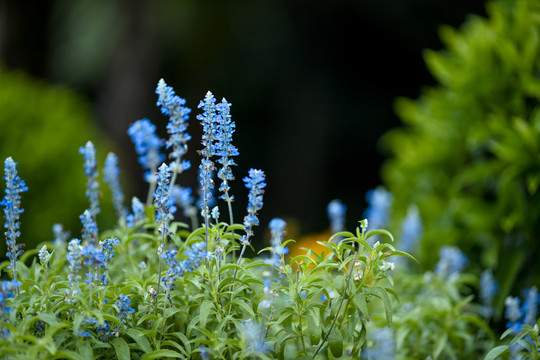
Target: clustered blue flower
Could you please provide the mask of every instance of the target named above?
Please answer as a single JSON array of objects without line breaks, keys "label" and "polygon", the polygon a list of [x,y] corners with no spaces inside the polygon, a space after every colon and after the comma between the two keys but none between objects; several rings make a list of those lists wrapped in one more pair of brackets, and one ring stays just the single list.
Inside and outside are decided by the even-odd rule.
[{"label": "clustered blue flower", "polygon": [[166,148],[174,148],[169,156],[175,160],[174,165],[179,166],[173,170],[179,173],[190,168],[190,162],[181,158],[186,154],[188,149],[187,142],[192,138],[187,132],[189,115],[192,110],[185,106],[186,100],[176,95],[172,87],[167,86],[164,80],[160,78],[156,90],[158,97],[157,106],[161,106],[161,112],[165,115],[169,116],[170,120],[167,126],[167,130],[169,134],[169,138],[166,143]]},{"label": "clustered blue flower", "polygon": [[201,151],[201,155],[206,158],[210,158],[216,154],[216,146],[218,122],[216,119],[216,100],[212,93],[208,91],[204,98],[197,107],[203,110],[202,114],[197,115],[197,119],[201,122],[203,127],[202,142],[203,148]]},{"label": "clustered blue flower", "polygon": [[210,205],[211,207],[212,191],[214,187],[214,183],[212,177],[213,172],[212,172],[215,168],[213,162],[207,158],[203,158],[200,165],[200,169],[199,173],[200,179],[200,186],[199,188],[202,194],[202,198],[200,204],[201,209],[202,209],[201,213],[204,218],[208,217],[209,209]]},{"label": "clustered blue flower", "polygon": [[279,268],[282,263],[282,256],[288,254],[287,248],[282,247],[283,236],[285,233],[286,222],[282,219],[278,218],[275,218],[270,221],[269,226],[271,234],[271,246],[272,252],[271,263],[273,267]]},{"label": "clustered blue flower", "polygon": [[95,245],[97,243],[98,233],[98,229],[95,222],[94,218],[91,213],[87,208],[81,216],[80,214],[80,219],[83,225],[82,234],[82,239],[85,244]]},{"label": "clustered blue flower", "polygon": [[130,213],[126,218],[127,225],[130,227],[135,227],[136,222],[142,221],[146,219],[145,212],[145,207],[143,203],[136,197],[132,197],[132,209],[133,213]]},{"label": "clustered blue flower", "polygon": [[365,211],[363,217],[368,219],[371,228],[374,229],[382,228],[387,223],[389,219],[389,215],[393,201],[393,197],[391,193],[387,191],[384,187],[380,186],[373,190],[369,190],[366,194],[366,200],[369,206]]},{"label": "clustered blue flower", "polygon": [[[10,309],[7,305],[7,298],[14,298],[18,288],[21,286],[21,282],[17,280],[13,279],[14,280],[5,280],[0,283],[0,320],[5,322],[9,322],[4,316],[10,313]],[[0,338],[6,338],[10,333],[8,329],[1,326],[0,329]]]},{"label": "clustered blue flower", "polygon": [[520,306],[520,298],[510,296],[506,298],[505,303],[506,308],[505,311],[505,318],[509,320],[506,326],[508,329],[512,329],[512,334],[518,334],[521,330],[522,324],[521,320],[522,316],[522,312]]},{"label": "clustered blue flower", "polygon": [[408,209],[407,214],[402,223],[401,232],[400,250],[409,253],[415,252],[419,239],[422,237],[423,231],[422,219],[421,219],[419,211],[417,207],[411,204]]},{"label": "clustered blue flower", "polygon": [[216,161],[222,165],[217,175],[222,181],[219,190],[224,194],[220,197],[227,201],[231,201],[235,198],[229,193],[230,188],[228,184],[234,179],[231,166],[237,165],[231,157],[240,155],[236,147],[232,145],[232,135],[235,130],[235,123],[231,120],[230,109],[231,104],[227,102],[225,98],[223,98],[221,103],[217,104],[216,107],[219,114],[217,117],[218,126],[217,131],[216,155],[221,157]]},{"label": "clustered blue flower", "polygon": [[145,180],[148,182],[156,182],[154,174],[159,164],[165,160],[165,156],[159,151],[165,142],[156,135],[156,126],[148,119],[144,118],[131,124],[128,130],[128,134],[135,145],[135,150],[139,156],[138,160],[139,162],[147,172],[145,174]]},{"label": "clustered blue flower", "polygon": [[158,178],[158,186],[154,195],[156,206],[156,221],[161,224],[160,231],[163,231],[165,235],[169,235],[170,233],[168,229],[168,221],[171,220],[172,215],[170,213],[170,203],[169,194],[171,173],[170,168],[164,163],[159,167]]},{"label": "clustered blue flower", "polygon": [[170,292],[173,290],[175,281],[186,273],[192,272],[199,267],[202,261],[207,257],[206,244],[203,242],[193,244],[191,250],[186,250],[184,253],[188,258],[180,262],[176,260],[177,250],[166,250],[161,256],[166,262],[169,268],[165,276],[163,276],[161,280],[164,285],[165,291],[168,297],[170,296]]},{"label": "clustered blue flower", "polygon": [[122,294],[120,294],[117,300],[118,314],[119,319],[121,320],[124,325],[126,325],[127,315],[131,313],[134,313],[135,311],[131,306],[131,301],[129,296]]},{"label": "clustered blue flower", "polygon": [[73,303],[77,300],[73,299],[78,293],[77,286],[78,281],[82,278],[77,274],[82,267],[81,261],[82,255],[82,246],[80,245],[81,241],[78,239],[72,239],[68,245],[68,251],[66,254],[66,258],[69,264],[68,268],[69,268],[68,280],[70,281],[70,296],[73,298],[68,300],[69,303]]},{"label": "clustered blue flower", "polygon": [[8,230],[5,232],[6,238],[7,251],[6,255],[10,260],[10,264],[9,269],[12,269],[15,281],[16,279],[15,264],[18,256],[22,254],[21,245],[17,243],[17,239],[20,235],[20,225],[19,220],[20,214],[24,212],[24,210],[21,206],[21,198],[20,193],[28,191],[28,189],[24,181],[18,176],[16,167],[17,163],[10,157],[5,160],[4,175],[4,179],[6,183],[5,196],[0,203],[4,208],[5,222],[4,227]]},{"label": "clustered blue flower", "polygon": [[522,311],[524,315],[523,318],[523,323],[532,326],[536,323],[537,318],[538,314],[538,310],[539,300],[540,300],[537,288],[534,286],[525,291],[525,299],[522,306]]},{"label": "clustered blue flower", "polygon": [[107,272],[109,269],[110,262],[113,257],[115,257],[113,245],[117,245],[121,242],[116,238],[109,238],[100,242],[102,255],[101,256],[100,267],[106,272],[100,276],[102,286],[103,285],[108,285],[109,281],[107,278]]},{"label": "clustered blue flower", "polygon": [[267,185],[264,181],[265,175],[262,170],[250,169],[247,177],[244,178],[245,185],[249,190],[247,212],[247,214],[244,219],[245,234],[241,239],[242,245],[246,245],[249,243],[249,239],[253,234],[253,226],[259,225],[259,220],[257,216],[257,212],[262,209],[264,189]]},{"label": "clustered blue flower", "polygon": [[126,215],[126,209],[124,206],[124,194],[121,187],[120,180],[120,171],[118,165],[118,157],[112,152],[107,155],[105,162],[105,165],[103,170],[104,176],[104,181],[108,184],[111,191],[113,203],[118,216],[121,219],[125,219]]},{"label": "clustered blue flower", "polygon": [[345,217],[347,209],[346,205],[344,205],[339,199],[331,200],[327,206],[327,214],[330,221],[330,226],[332,233],[337,233],[343,231],[345,227]]},{"label": "clustered blue flower", "polygon": [[99,184],[97,180],[98,176],[98,170],[96,156],[96,151],[94,146],[92,142],[88,141],[85,146],[79,148],[79,153],[83,155],[85,160],[84,165],[84,172],[87,178],[86,191],[86,196],[88,197],[90,204],[90,210],[94,218],[100,212],[99,205]]},{"label": "clustered blue flower", "polygon": [[453,246],[442,246],[439,253],[440,257],[439,261],[436,265],[435,269],[435,273],[442,278],[447,279],[454,279],[467,267],[468,263],[468,259],[457,247]]},{"label": "clustered blue flower", "polygon": [[480,299],[483,305],[482,310],[482,314],[485,318],[489,318],[493,315],[493,310],[492,306],[493,298],[498,291],[498,286],[497,282],[494,277],[491,269],[487,269],[482,272],[480,279]]}]

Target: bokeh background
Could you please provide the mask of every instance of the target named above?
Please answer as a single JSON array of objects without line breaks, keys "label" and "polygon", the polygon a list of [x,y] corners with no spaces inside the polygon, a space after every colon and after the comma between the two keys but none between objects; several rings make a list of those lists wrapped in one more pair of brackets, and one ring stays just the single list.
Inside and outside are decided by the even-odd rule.
[{"label": "bokeh background", "polygon": [[[100,160],[111,150],[119,154],[126,194],[144,197],[146,189],[133,147],[126,133],[129,123],[144,117],[150,117],[164,137],[166,121],[156,107],[154,90],[158,80],[163,77],[193,109],[189,131],[192,136],[189,158],[195,166],[178,180],[182,185],[196,187],[200,127],[195,118],[198,102],[208,90],[232,103],[232,115],[238,127],[233,139],[240,152],[232,190],[237,199],[236,212],[239,221],[243,215],[246,201],[241,179],[251,167],[265,169],[268,185],[261,217],[262,225],[274,216],[295,219],[299,233],[317,232],[327,228],[326,204],[334,198],[341,198],[349,210],[347,218],[350,227],[356,226],[366,206],[365,193],[380,183],[380,166],[386,157],[378,144],[379,137],[389,129],[401,125],[392,108],[397,96],[418,97],[423,87],[436,83],[424,66],[423,49],[440,49],[439,24],[458,26],[471,14],[485,15],[484,1],[475,0],[398,0],[376,1],[346,0],[321,1],[277,0],[237,1],[166,0],[152,1],[69,0],[15,1],[1,0],[0,5],[0,90],[9,95],[1,109],[0,156],[14,156],[31,191],[23,195],[23,233],[29,234],[22,241],[32,244],[51,239],[53,222],[63,223],[76,236],[80,230],[78,215],[85,210],[83,160],[77,149],[90,139],[97,145]],[[102,228],[109,226],[106,213],[112,213],[112,207],[105,202],[98,220]],[[109,194],[102,183],[105,200]]]}]

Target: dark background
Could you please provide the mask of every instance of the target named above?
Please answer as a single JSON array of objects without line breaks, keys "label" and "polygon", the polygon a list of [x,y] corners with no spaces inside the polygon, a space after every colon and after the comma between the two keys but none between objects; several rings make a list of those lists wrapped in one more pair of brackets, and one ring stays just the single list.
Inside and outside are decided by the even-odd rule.
[{"label": "dark background", "polygon": [[485,15],[484,2],[475,0],[301,1],[297,0],[171,1],[70,1],[12,1],[0,0],[0,61],[9,68],[21,70],[52,83],[64,84],[86,96],[91,101],[94,117],[107,136],[117,143],[125,178],[140,197],[144,199],[146,190],[131,142],[126,133],[129,124],[143,117],[150,117],[164,137],[167,120],[156,109],[154,88],[162,76],[192,108],[189,132],[193,137],[189,145],[193,168],[179,179],[180,184],[196,187],[196,168],[200,162],[195,151],[200,149],[200,126],[195,118],[199,101],[208,90],[232,103],[232,114],[237,126],[233,141],[240,151],[232,191],[237,200],[236,215],[238,222],[244,214],[247,194],[240,182],[250,167],[265,169],[268,185],[262,214],[262,225],[275,216],[298,219],[302,232],[318,231],[327,227],[325,205],[334,198],[340,198],[349,206],[348,224],[354,227],[365,207],[364,193],[380,183],[379,168],[384,156],[376,141],[385,131],[400,124],[393,112],[393,101],[397,96],[418,97],[423,86],[435,84],[422,61],[422,49],[441,49],[437,29],[440,24],[459,26],[470,13]]}]

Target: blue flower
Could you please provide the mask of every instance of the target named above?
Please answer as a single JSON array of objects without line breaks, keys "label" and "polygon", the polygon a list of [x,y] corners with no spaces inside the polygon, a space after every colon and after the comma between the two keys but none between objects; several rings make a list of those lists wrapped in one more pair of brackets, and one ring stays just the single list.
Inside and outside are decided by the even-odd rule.
[{"label": "blue flower", "polygon": [[99,184],[97,180],[98,176],[98,171],[96,157],[96,151],[94,146],[92,142],[88,141],[85,146],[79,148],[79,153],[83,155],[85,160],[84,165],[84,173],[87,178],[86,191],[86,196],[88,197],[90,204],[90,210],[94,218],[100,212],[99,205]]},{"label": "blue flower", "polygon": [[457,247],[449,246],[443,246],[440,250],[440,261],[436,264],[435,273],[441,277],[445,279],[452,279],[456,277],[466,268],[468,264],[468,260],[464,254]]},{"label": "blue flower", "polygon": [[280,267],[281,263],[281,256],[287,253],[286,249],[281,246],[285,232],[286,222],[279,218],[275,218],[270,221],[269,226],[271,234],[271,243],[272,253],[271,264],[275,267]]},{"label": "blue flower", "polygon": [[202,109],[204,113],[197,115],[197,119],[201,121],[203,128],[202,142],[203,148],[201,155],[207,159],[215,155],[216,150],[216,146],[218,122],[216,111],[215,99],[212,93],[208,91],[203,101],[201,101],[198,107]]},{"label": "blue flower", "polygon": [[173,88],[168,86],[163,79],[160,79],[156,89],[158,96],[157,106],[161,106],[161,110],[163,114],[169,116],[170,120],[167,126],[167,130],[169,134],[169,138],[166,143],[166,148],[174,148],[170,156],[175,160],[174,164],[180,166],[175,170],[179,173],[190,168],[190,161],[182,160],[182,158],[188,151],[187,142],[192,138],[186,131],[188,126],[187,122],[191,110],[187,107],[185,107],[186,101],[175,94]]},{"label": "blue flower", "polygon": [[6,221],[4,227],[8,230],[5,232],[6,238],[7,251],[6,255],[10,260],[9,270],[11,268],[16,281],[16,268],[15,264],[18,256],[22,254],[21,245],[17,243],[17,239],[20,235],[20,225],[19,220],[20,214],[25,211],[21,207],[21,198],[20,193],[27,191],[29,191],[24,181],[18,176],[16,168],[17,163],[10,157],[5,160],[4,177],[6,183],[5,196],[0,203],[4,208],[4,213]]},{"label": "blue flower", "polygon": [[82,238],[83,242],[93,245],[97,243],[98,233],[98,229],[95,222],[90,210],[87,209],[81,216],[80,214],[80,219],[83,225]]},{"label": "blue flower", "polygon": [[534,286],[526,290],[525,300],[522,305],[523,319],[523,323],[532,326],[536,323],[538,313],[539,297],[537,288]]},{"label": "blue flower", "polygon": [[171,175],[170,168],[164,163],[159,167],[158,180],[158,186],[154,196],[156,207],[157,214],[156,215],[156,222],[160,223],[161,225],[160,231],[162,231],[167,235],[169,235],[168,226],[167,222],[171,219],[172,215],[170,213],[170,201],[169,197],[170,179]]},{"label": "blue flower", "polygon": [[505,318],[509,320],[506,326],[508,329],[512,329],[512,334],[518,334],[521,330],[522,324],[521,322],[522,312],[520,308],[520,299],[516,297],[508,296],[505,301],[506,308],[505,313]]},{"label": "blue flower", "polygon": [[163,145],[164,141],[155,134],[156,128],[148,119],[141,119],[131,124],[128,130],[128,134],[135,145],[135,150],[139,156],[138,160],[145,170],[149,170],[145,174],[145,180],[148,182],[155,182],[156,180],[154,174],[160,163],[165,160],[165,156],[160,153],[160,149]]},{"label": "blue flower", "polygon": [[248,213],[244,219],[244,226],[246,235],[242,237],[241,241],[243,245],[247,245],[249,243],[249,239],[253,234],[253,226],[259,225],[259,220],[256,213],[263,207],[263,195],[266,184],[264,181],[265,175],[262,170],[250,169],[248,176],[243,179],[245,185],[249,190],[247,211]]},{"label": "blue flower", "polygon": [[235,198],[229,195],[230,186],[227,184],[234,179],[231,167],[237,164],[230,157],[239,155],[237,148],[232,145],[232,135],[235,130],[235,123],[231,120],[230,109],[231,104],[227,102],[225,98],[223,98],[221,103],[217,104],[216,108],[219,114],[217,117],[217,121],[218,125],[216,137],[217,141],[216,146],[216,155],[221,157],[216,161],[222,165],[217,175],[222,181],[219,190],[224,194],[220,197],[227,201],[231,201]]},{"label": "blue flower", "polygon": [[64,230],[63,225],[58,223],[53,225],[52,229],[54,236],[54,245],[57,247],[64,247],[66,242],[69,237],[69,232],[65,231]]},{"label": "blue flower", "polygon": [[136,223],[142,221],[146,219],[145,211],[145,207],[143,203],[136,197],[132,197],[132,209],[133,213],[129,214],[126,218],[127,224],[130,227],[134,227]]},{"label": "blue flower", "polygon": [[167,296],[170,296],[170,292],[173,290],[175,281],[186,273],[193,272],[201,263],[208,254],[205,250],[207,245],[204,242],[194,243],[191,250],[187,250],[183,253],[188,257],[184,261],[178,262],[176,259],[177,252],[174,250],[168,250],[161,254],[161,258],[165,259],[169,269],[166,274],[161,280],[163,283]]},{"label": "blue flower", "polygon": [[487,318],[491,317],[493,310],[492,306],[493,298],[496,294],[498,290],[497,282],[494,277],[491,269],[487,269],[482,272],[480,279],[480,299],[483,305],[482,311],[483,315]]},{"label": "blue flower", "polygon": [[210,360],[208,351],[204,345],[201,345],[200,347],[200,351],[201,359],[204,360]]},{"label": "blue flower", "polygon": [[116,304],[118,308],[118,316],[124,325],[126,325],[127,315],[131,313],[134,313],[135,311],[134,309],[130,307],[131,303],[130,297],[126,295],[122,294],[120,294],[117,300]]},{"label": "blue flower", "polygon": [[201,162],[200,167],[199,175],[200,179],[199,181],[200,185],[199,189],[202,193],[203,196],[201,200],[200,204],[202,216],[206,218],[208,215],[211,199],[213,198],[212,191],[214,187],[214,183],[212,179],[212,172],[215,168],[214,163],[207,158],[203,158]]},{"label": "blue flower", "polygon": [[188,187],[184,188],[178,185],[174,185],[172,189],[171,195],[174,199],[176,205],[177,203],[183,210],[183,214],[187,217],[191,217],[197,214],[197,208],[193,205],[194,201],[192,194],[192,189]]},{"label": "blue flower", "polygon": [[[73,298],[78,294],[77,285],[78,282],[81,278],[78,273],[82,267],[82,252],[83,248],[80,244],[80,239],[72,239],[68,245],[68,251],[66,254],[66,258],[69,264],[68,268],[69,268],[68,280],[70,281],[70,286],[69,295]],[[77,300],[72,299],[67,302],[73,303]]]},{"label": "blue flower", "polygon": [[330,221],[330,225],[332,233],[337,233],[343,231],[345,227],[345,217],[347,208],[338,198],[329,202],[327,206],[327,214]]},{"label": "blue flower", "polygon": [[375,189],[368,191],[366,195],[366,199],[369,205],[365,211],[363,216],[368,219],[371,228],[374,229],[382,228],[388,222],[389,218],[389,214],[393,200],[392,194],[387,191],[381,185]]},{"label": "blue flower", "polygon": [[106,277],[106,273],[108,271],[110,262],[113,257],[115,257],[113,245],[117,245],[121,242],[116,238],[113,239],[109,238],[100,242],[102,255],[101,262],[101,266],[105,271],[105,273],[100,276],[102,285],[107,285],[109,282]]},{"label": "blue flower", "polygon": [[422,220],[420,216],[419,211],[417,207],[411,204],[408,209],[407,214],[402,223],[401,232],[400,250],[410,253],[416,249],[418,242],[422,236],[423,230]]},{"label": "blue flower", "polygon": [[[14,298],[18,290],[19,286],[21,286],[21,282],[15,279],[11,280],[0,281],[0,321],[8,322],[5,315],[10,313],[10,309],[7,305],[6,300],[9,298]],[[0,338],[6,338],[11,333],[6,329],[0,326]]]},{"label": "blue flower", "polygon": [[104,175],[104,181],[109,184],[110,189],[112,194],[113,204],[117,213],[118,217],[121,219],[125,219],[126,215],[126,210],[123,204],[124,200],[124,194],[121,187],[119,178],[120,172],[118,165],[118,157],[112,152],[107,155],[105,162],[105,166],[103,171]]}]

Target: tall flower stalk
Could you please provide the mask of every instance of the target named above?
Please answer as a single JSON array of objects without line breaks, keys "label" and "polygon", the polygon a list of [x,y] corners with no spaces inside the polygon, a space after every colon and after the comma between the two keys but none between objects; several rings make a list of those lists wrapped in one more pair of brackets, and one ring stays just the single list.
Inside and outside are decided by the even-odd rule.
[{"label": "tall flower stalk", "polygon": [[168,222],[171,218],[170,209],[170,202],[169,193],[171,173],[170,168],[164,163],[159,167],[158,180],[158,186],[154,196],[156,207],[156,221],[159,225],[159,231],[162,237],[160,245],[158,249],[159,261],[159,268],[157,292],[159,295],[160,288],[162,265],[162,259],[161,255],[165,250],[165,239],[170,233],[168,226]]},{"label": "tall flower stalk", "polygon": [[152,197],[155,191],[157,183],[157,179],[155,175],[157,171],[159,164],[165,160],[164,155],[159,151],[165,142],[156,135],[156,127],[147,119],[141,119],[131,124],[128,130],[128,134],[131,138],[135,146],[135,150],[139,156],[138,161],[146,171],[144,177],[149,184],[149,190],[146,202],[148,206],[152,201]]},{"label": "tall flower stalk", "polygon": [[203,193],[202,211],[201,212],[205,222],[205,243],[208,249],[209,210],[209,201],[211,197],[211,192],[214,187],[214,183],[212,179],[212,172],[215,168],[214,163],[210,160],[216,153],[217,128],[216,101],[212,93],[208,91],[203,101],[201,101],[198,107],[203,109],[203,114],[197,115],[197,119],[201,121],[203,128],[202,142],[203,148],[200,153],[203,158],[200,165],[200,188]]},{"label": "tall flower stalk", "polygon": [[4,227],[8,230],[5,232],[6,238],[7,251],[6,255],[10,261],[10,265],[7,269],[11,269],[14,282],[16,284],[17,280],[16,263],[18,256],[22,254],[21,245],[17,243],[17,239],[20,235],[20,224],[19,219],[20,215],[24,210],[21,206],[21,198],[20,193],[28,190],[24,181],[18,176],[16,167],[17,163],[10,157],[5,160],[4,177],[6,183],[5,196],[0,203],[4,208],[5,222]]},{"label": "tall flower stalk", "polygon": [[95,222],[97,214],[100,212],[99,205],[99,184],[97,180],[98,176],[98,171],[96,157],[96,151],[94,146],[92,142],[88,141],[85,146],[79,148],[79,153],[83,155],[85,160],[84,165],[84,172],[87,178],[86,191],[86,196],[88,197],[90,204],[90,210]]},{"label": "tall flower stalk", "polygon": [[187,121],[192,110],[185,106],[186,100],[176,95],[173,88],[167,85],[163,79],[160,79],[156,89],[158,96],[157,106],[161,106],[161,112],[165,115],[171,117],[166,130],[169,134],[169,138],[166,142],[166,149],[173,148],[170,157],[174,160],[171,165],[172,175],[169,192],[171,192],[176,180],[177,175],[190,168],[190,162],[182,158],[187,153],[188,149],[187,142],[192,138],[186,131],[188,127]]},{"label": "tall flower stalk", "polygon": [[124,204],[124,194],[121,187],[120,180],[120,171],[118,165],[118,158],[115,153],[110,152],[107,156],[105,161],[105,165],[103,170],[104,176],[104,181],[108,184],[112,194],[112,198],[114,206],[118,216],[122,223],[124,223],[127,215],[126,207],[125,209]]}]

